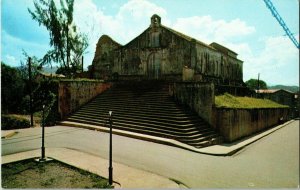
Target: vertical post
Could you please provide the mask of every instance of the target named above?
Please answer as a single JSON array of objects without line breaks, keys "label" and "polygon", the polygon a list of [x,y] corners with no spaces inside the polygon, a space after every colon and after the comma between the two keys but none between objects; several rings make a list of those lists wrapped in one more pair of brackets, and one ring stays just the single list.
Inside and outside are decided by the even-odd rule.
[{"label": "vertical post", "polygon": [[82,56],[82,74],[84,71],[84,56]]},{"label": "vertical post", "polygon": [[29,99],[30,103],[30,125],[33,126],[33,116],[32,101],[32,82],[31,67],[31,57],[29,57],[28,60],[28,67],[29,83],[29,97],[30,101]]},{"label": "vertical post", "polygon": [[260,98],[259,87],[260,89],[259,82],[260,73],[258,73],[257,87],[257,89],[256,98]]},{"label": "vertical post", "polygon": [[258,73],[258,76],[257,87],[258,92],[260,88],[259,80],[260,76],[260,73]]},{"label": "vertical post", "polygon": [[110,138],[109,153],[109,184],[112,185],[113,179],[113,174],[112,159],[112,111],[109,111],[109,115],[110,131]]},{"label": "vertical post", "polygon": [[69,48],[69,26],[67,22],[67,67],[69,70],[69,53],[70,55]]},{"label": "vertical post", "polygon": [[44,138],[45,129],[44,131],[45,124],[45,122],[44,113],[45,105],[43,105],[42,116],[42,140],[41,155],[41,160],[44,161],[45,159],[45,153]]}]

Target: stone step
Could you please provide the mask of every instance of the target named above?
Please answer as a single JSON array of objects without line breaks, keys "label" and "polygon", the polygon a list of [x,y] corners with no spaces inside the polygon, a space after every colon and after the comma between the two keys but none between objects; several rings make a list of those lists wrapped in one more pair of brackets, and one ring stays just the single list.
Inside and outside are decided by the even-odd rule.
[{"label": "stone step", "polygon": [[[124,128],[131,129],[137,131],[149,131],[167,134],[168,135],[172,135],[174,139],[176,137],[182,136],[182,132],[183,133],[187,136],[190,135],[197,134],[201,131],[196,128],[193,128],[184,130],[176,129],[177,128],[171,129],[170,128],[165,126],[161,128],[156,128],[158,127],[149,124],[145,125],[138,125],[140,124],[135,122],[129,121],[126,122],[118,120],[113,122],[113,126],[116,128]],[[86,120],[81,118],[72,118],[72,117],[67,120],[67,121],[80,122],[82,122],[95,125],[103,126],[107,124],[105,121],[106,120],[96,119],[90,119]]]},{"label": "stone step", "polygon": [[96,110],[103,111],[109,111],[120,112],[124,111],[132,113],[136,113],[139,112],[151,114],[152,113],[155,115],[160,115],[181,116],[190,116],[190,114],[186,113],[179,109],[175,110],[170,109],[166,109],[160,108],[162,109],[151,107],[152,106],[142,107],[137,106],[121,105],[100,106],[94,105],[93,104],[88,106],[84,106],[79,110],[86,111],[92,111]]},{"label": "stone step", "polygon": [[[119,118],[128,119],[128,118],[144,120],[148,120],[152,121],[162,123],[175,123],[179,125],[182,125],[192,123],[196,125],[205,125],[205,123],[201,120],[195,117],[191,118],[193,117],[187,118],[189,117],[181,117],[173,118],[173,119],[169,117],[161,118],[163,117],[154,117],[153,115],[149,117],[149,114],[134,114],[127,112],[119,113],[121,112],[114,112],[113,115],[114,118]],[[108,112],[107,111],[103,112],[96,112],[92,111],[88,112],[81,112],[79,111],[72,115],[75,116],[79,116],[95,118],[107,118],[108,114]]]},{"label": "stone step", "polygon": [[110,89],[100,95],[82,107],[67,119],[65,123],[77,123],[78,125],[83,124],[108,128],[108,111],[113,111],[113,128],[118,130],[147,135],[172,139],[197,148],[208,146],[219,142],[221,138],[215,131],[194,112],[186,108],[179,105],[170,98],[168,94],[168,85],[158,85],[161,83],[155,82],[154,83],[148,82],[132,82],[130,83],[117,83]]},{"label": "stone step", "polygon": [[92,109],[86,108],[88,109],[82,109],[78,111],[75,113],[73,114],[91,114],[101,116],[101,115],[106,116],[110,110],[112,110],[114,115],[116,114],[119,115],[125,115],[129,117],[149,117],[154,118],[157,120],[162,120],[173,121],[175,120],[179,122],[192,122],[196,120],[198,120],[199,124],[204,122],[203,120],[199,120],[198,116],[192,115],[188,115],[184,113],[174,114],[175,113],[170,114],[166,113],[165,114],[156,112],[151,112],[147,110],[143,112],[137,110],[121,109],[117,110],[105,108],[101,109]]},{"label": "stone step", "polygon": [[[146,127],[157,128],[158,130],[162,129],[167,130],[182,132],[194,131],[196,130],[200,132],[207,128],[204,126],[198,125],[198,126],[194,124],[188,124],[182,125],[174,123],[172,124],[168,124],[156,122],[152,122],[148,120],[134,119],[131,118],[130,120],[123,118],[114,117],[114,122],[137,125],[142,127]],[[67,120],[69,120],[74,119],[84,121],[92,121],[96,122],[100,124],[104,124],[107,120],[106,118],[96,118],[84,116],[76,116],[74,115]]]}]

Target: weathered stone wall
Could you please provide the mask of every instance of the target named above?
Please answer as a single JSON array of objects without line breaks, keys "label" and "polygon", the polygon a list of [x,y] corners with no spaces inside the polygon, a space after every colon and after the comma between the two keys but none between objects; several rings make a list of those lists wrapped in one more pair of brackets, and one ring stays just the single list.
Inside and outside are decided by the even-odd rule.
[{"label": "weathered stone wall", "polygon": [[243,62],[237,58],[237,54],[226,48],[215,43],[208,45],[165,26],[161,25],[161,18],[157,15],[151,16],[151,24],[147,29],[134,39],[127,44],[122,46],[115,42],[107,36],[101,37],[98,43],[93,64],[94,72],[96,77],[100,76],[104,79],[115,74],[119,76],[119,79],[131,79],[131,75],[134,78],[162,80],[175,79],[172,81],[182,81],[184,68],[192,69],[195,74],[190,80],[205,82],[213,82],[216,84],[220,84],[241,85],[243,76],[242,72]]},{"label": "weathered stone wall", "polygon": [[111,76],[111,64],[114,60],[115,54],[114,55],[114,50],[120,47],[120,44],[119,44],[106,35],[102,35],[99,39],[96,48],[95,54],[92,65],[90,69],[90,75],[95,79],[107,79],[110,74]]},{"label": "weathered stone wall", "polygon": [[170,84],[169,90],[169,94],[177,101],[181,104],[187,106],[194,111],[202,118],[211,125],[213,120],[212,115],[212,110],[214,103],[215,99],[214,98],[214,87],[213,83],[202,83],[182,82],[178,82],[176,83]]},{"label": "weathered stone wall", "polygon": [[67,116],[75,111],[83,105],[95,97],[99,94],[111,87],[112,84],[99,81],[60,81],[58,87],[58,109],[61,119],[65,118]]},{"label": "weathered stone wall", "polygon": [[220,133],[224,138],[225,142],[231,142],[258,132],[278,124],[280,120],[284,121],[288,120],[288,108],[274,108],[262,109],[264,108],[258,109],[241,109],[219,108],[214,108],[213,113],[213,125]]}]

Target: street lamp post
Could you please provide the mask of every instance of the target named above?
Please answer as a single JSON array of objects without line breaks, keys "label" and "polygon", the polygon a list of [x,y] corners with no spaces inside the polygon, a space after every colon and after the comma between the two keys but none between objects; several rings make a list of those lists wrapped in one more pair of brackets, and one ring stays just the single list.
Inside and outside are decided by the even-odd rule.
[{"label": "street lamp post", "polygon": [[109,184],[112,185],[113,179],[113,174],[112,159],[112,111],[109,111],[109,115],[110,131],[110,138],[109,153]]},{"label": "street lamp post", "polygon": [[44,116],[45,105],[43,105],[42,116],[42,140],[41,155],[41,161],[44,161],[45,159],[45,151],[44,140],[44,136],[45,130],[44,129],[45,125]]}]

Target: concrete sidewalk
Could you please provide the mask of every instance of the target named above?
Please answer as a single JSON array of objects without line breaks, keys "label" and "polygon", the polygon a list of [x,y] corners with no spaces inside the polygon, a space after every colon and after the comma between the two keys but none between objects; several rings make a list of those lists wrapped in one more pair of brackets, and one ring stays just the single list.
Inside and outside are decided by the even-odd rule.
[{"label": "concrete sidewalk", "polygon": [[[180,188],[184,187],[164,177],[148,172],[140,170],[118,163],[113,162],[113,179],[115,188]],[[64,148],[46,148],[46,156],[78,168],[91,172],[108,179],[108,160],[104,159],[100,157],[70,149]],[[2,164],[18,161],[30,158],[38,158],[41,154],[41,150],[34,150],[10,155],[2,156]]]}]

